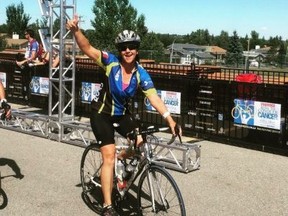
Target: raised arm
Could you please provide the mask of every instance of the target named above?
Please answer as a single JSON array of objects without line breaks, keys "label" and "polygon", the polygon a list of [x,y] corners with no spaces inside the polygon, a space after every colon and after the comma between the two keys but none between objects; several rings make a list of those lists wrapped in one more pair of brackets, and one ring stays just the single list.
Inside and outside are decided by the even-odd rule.
[{"label": "raised arm", "polygon": [[97,60],[101,54],[100,50],[97,49],[92,46],[88,40],[83,34],[81,30],[79,29],[78,25],[79,19],[77,15],[75,15],[73,19],[68,21],[66,25],[66,28],[72,32],[79,47],[82,51],[85,54],[90,58],[94,60]]}]

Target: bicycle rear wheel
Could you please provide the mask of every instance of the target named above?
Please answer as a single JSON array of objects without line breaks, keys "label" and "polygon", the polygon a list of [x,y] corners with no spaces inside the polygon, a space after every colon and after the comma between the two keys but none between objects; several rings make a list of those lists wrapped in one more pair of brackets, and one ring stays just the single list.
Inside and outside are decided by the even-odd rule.
[{"label": "bicycle rear wheel", "polygon": [[171,175],[164,169],[160,167],[156,166],[151,166],[143,172],[141,176],[139,181],[138,192],[137,196],[139,208],[139,215],[178,215],[185,216],[186,212],[184,202],[180,191],[175,181]]},{"label": "bicycle rear wheel", "polygon": [[102,212],[103,197],[102,194],[101,186],[100,177],[102,162],[102,156],[98,145],[92,145],[94,144],[87,146],[83,154],[81,160],[80,171],[81,183],[83,191],[82,196],[83,199],[88,206],[94,211],[98,213]]}]

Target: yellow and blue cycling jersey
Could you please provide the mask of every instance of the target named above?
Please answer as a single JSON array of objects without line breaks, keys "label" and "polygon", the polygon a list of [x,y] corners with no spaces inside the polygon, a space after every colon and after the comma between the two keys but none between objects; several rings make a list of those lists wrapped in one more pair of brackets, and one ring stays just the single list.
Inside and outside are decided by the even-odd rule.
[{"label": "yellow and blue cycling jersey", "polygon": [[123,86],[122,75],[121,67],[119,59],[114,54],[102,51],[100,56],[96,62],[100,67],[104,69],[105,73],[103,85],[99,98],[95,98],[92,103],[92,107],[98,111],[98,113],[103,113],[108,114],[112,116],[116,116],[123,115],[128,111],[128,104],[131,99],[136,93],[139,86],[146,97],[152,94],[157,94],[157,93],[151,78],[147,71],[137,62],[135,70],[132,75],[129,85],[123,90]]}]

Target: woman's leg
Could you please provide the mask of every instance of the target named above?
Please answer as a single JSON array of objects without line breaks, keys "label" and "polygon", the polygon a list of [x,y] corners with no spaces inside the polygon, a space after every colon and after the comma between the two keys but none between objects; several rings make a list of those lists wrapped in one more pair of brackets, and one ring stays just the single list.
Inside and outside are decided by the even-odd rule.
[{"label": "woman's leg", "polygon": [[102,145],[100,149],[102,155],[103,163],[101,171],[101,177],[102,191],[104,199],[103,205],[109,205],[113,203],[111,198],[113,185],[114,169],[115,153],[116,150],[114,142],[114,129],[112,124],[110,121],[110,116],[103,114],[99,114],[95,111],[92,111],[90,119],[91,127],[96,138],[98,143]]},{"label": "woman's leg", "polygon": [[104,199],[104,205],[111,205],[112,203],[112,199],[111,199],[113,184],[114,171],[115,151],[115,144],[109,144],[101,147],[101,151],[103,160],[103,163],[101,171],[101,179],[102,191]]}]

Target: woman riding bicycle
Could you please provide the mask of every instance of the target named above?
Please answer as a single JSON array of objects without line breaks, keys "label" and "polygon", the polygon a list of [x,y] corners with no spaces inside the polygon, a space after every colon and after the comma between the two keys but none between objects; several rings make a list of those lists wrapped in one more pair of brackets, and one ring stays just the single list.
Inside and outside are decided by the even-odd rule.
[{"label": "woman riding bicycle", "polygon": [[[112,201],[111,197],[113,185],[113,175],[115,154],[115,150],[114,130],[126,137],[127,134],[135,129],[137,125],[128,109],[128,102],[135,94],[139,86],[145,95],[149,100],[151,104],[166,120],[170,128],[173,135],[175,135],[175,131],[176,123],[171,116],[162,100],[158,95],[150,76],[146,70],[138,63],[138,51],[140,44],[140,37],[134,31],[126,30],[118,34],[115,40],[115,44],[119,52],[119,56],[116,56],[111,53],[98,50],[91,45],[86,37],[82,33],[78,26],[78,18],[76,15],[73,20],[68,21],[66,25],[68,30],[72,32],[80,49],[89,57],[95,61],[99,66],[105,70],[105,79],[103,88],[100,93],[99,97],[94,99],[91,104],[92,110],[90,119],[93,132],[98,142],[101,146],[100,150],[103,158],[103,164],[101,174],[101,179],[102,191],[104,199],[103,208],[103,215],[119,215],[112,206]],[[141,139],[137,139],[137,144],[141,143]],[[120,126],[116,128],[112,125],[116,124]]]}]

